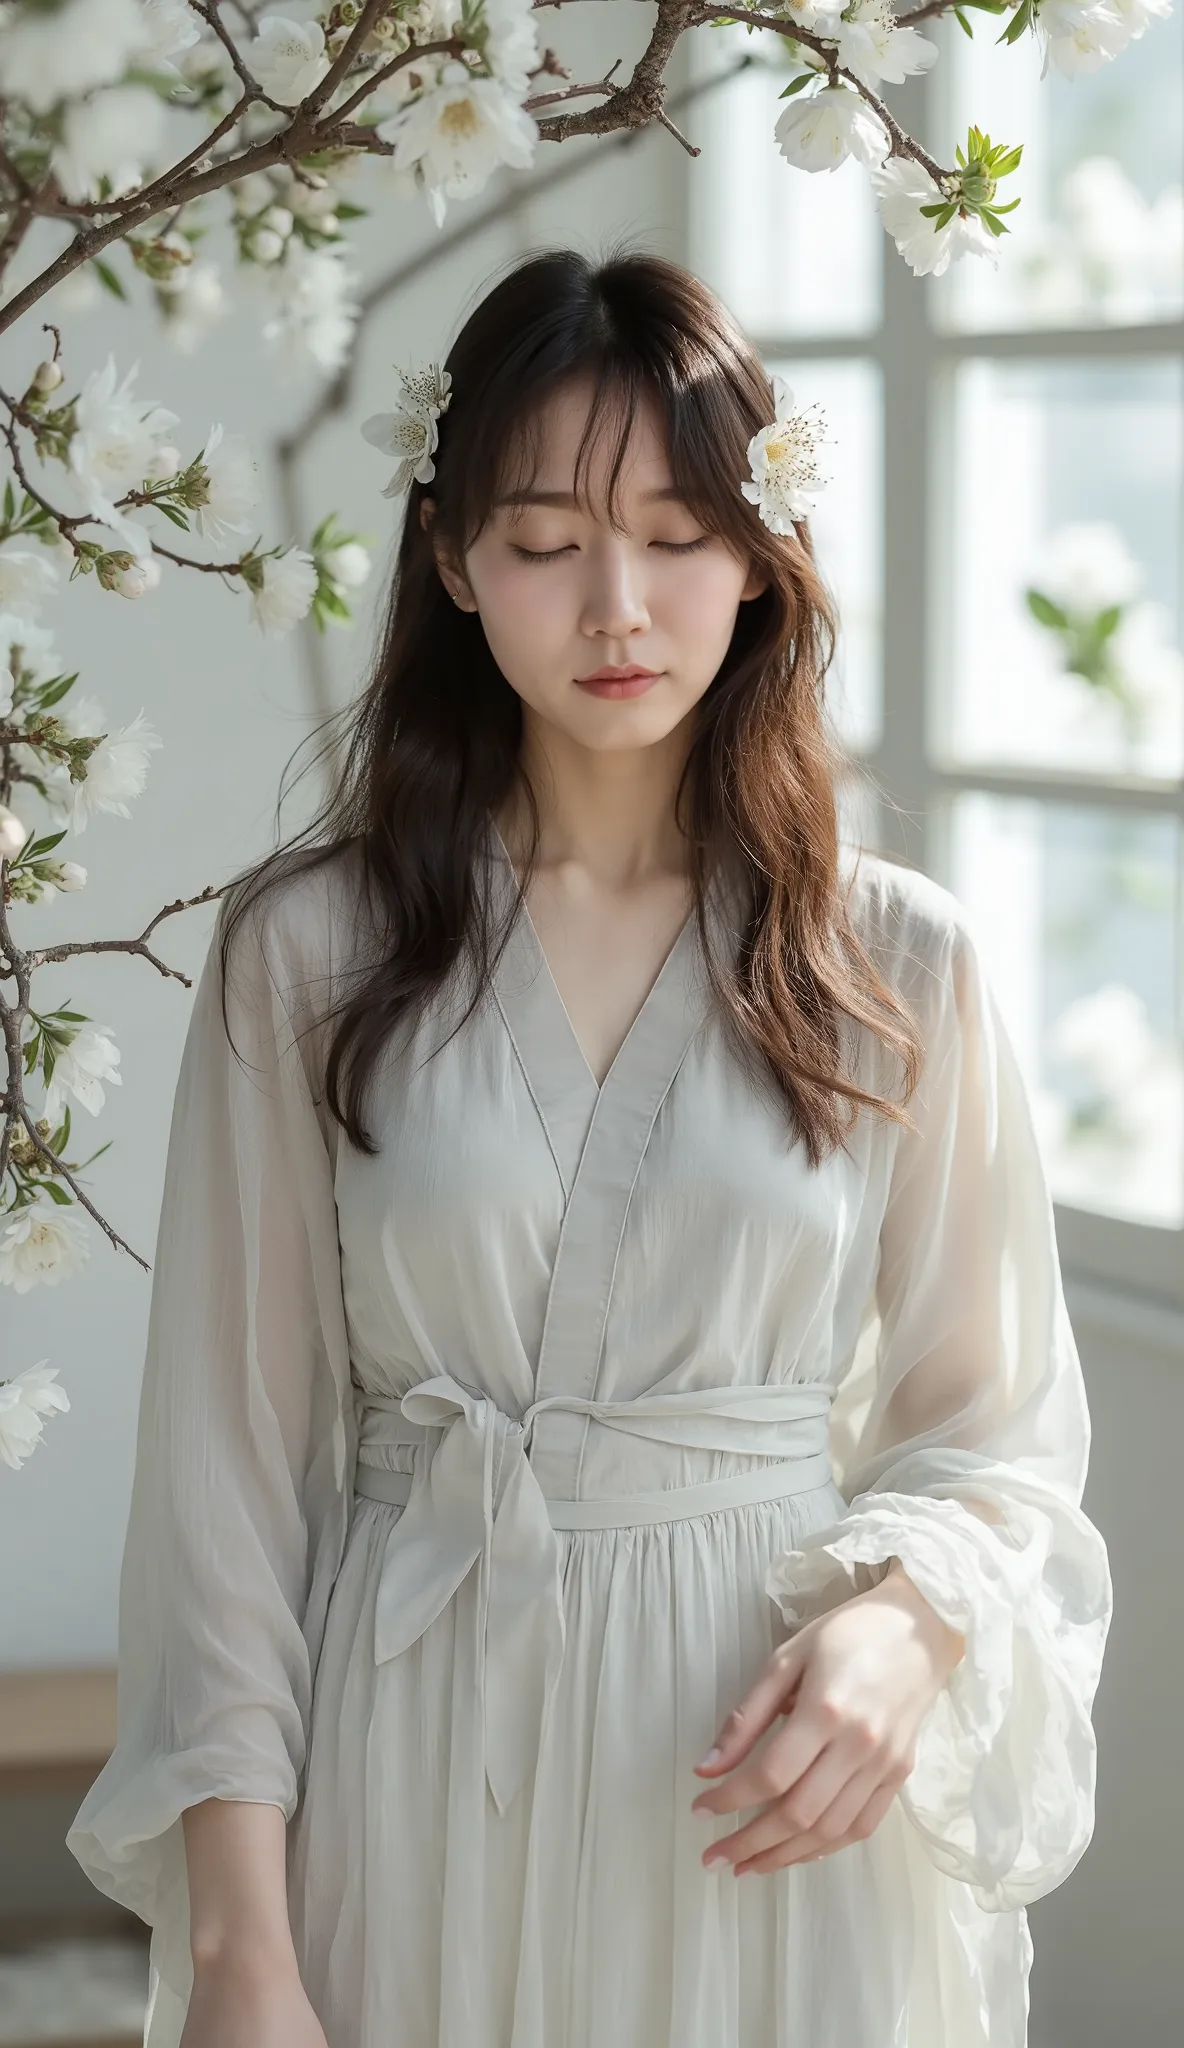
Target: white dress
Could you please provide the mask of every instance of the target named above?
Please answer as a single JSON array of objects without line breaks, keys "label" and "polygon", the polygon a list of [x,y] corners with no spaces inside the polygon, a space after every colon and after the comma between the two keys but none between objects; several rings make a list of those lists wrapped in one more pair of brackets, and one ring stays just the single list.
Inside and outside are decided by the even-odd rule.
[{"label": "white dress", "polygon": [[[600,1089],[583,1056],[493,823],[481,860],[498,904],[518,909],[491,991],[462,1029],[455,976],[418,1024],[390,1043],[371,1095],[372,1158],[349,1147],[314,1086],[325,1008],[351,960],[350,858],[294,882],[237,933],[226,1042],[212,950],[195,997],[170,1136],[120,1607],[118,1743],[66,1838],[91,1881],[153,1925],[148,2048],[177,2048],[191,1986],[182,1810],[207,1796],[279,1804],[288,1819],[288,1905],[303,1982],[334,2048],[1023,2048],[1031,1950],[1025,1907],[1072,1871],[1093,1831],[1095,1751],[1090,1715],[1112,1607],[1106,1546],[1080,1507],[1090,1437],[1082,1378],[1062,1295],[1051,1209],[1023,1086],[971,932],[955,898],[927,877],[864,853],[850,883],[855,926],[920,1019],[928,1052],[910,1132],[865,1112],[845,1148],[811,1172],[768,1074],[742,1059],[710,998],[697,922],[688,918]],[[697,1761],[789,1629],[880,1579],[895,1555],[968,1646],[921,1728],[914,1769],[872,1837],[813,1862],[738,1879],[700,1854],[755,1813],[693,1815]],[[864,1085],[899,1096],[900,1064],[853,1024]],[[709,896],[712,943],[735,937],[740,897],[718,874]]]}]

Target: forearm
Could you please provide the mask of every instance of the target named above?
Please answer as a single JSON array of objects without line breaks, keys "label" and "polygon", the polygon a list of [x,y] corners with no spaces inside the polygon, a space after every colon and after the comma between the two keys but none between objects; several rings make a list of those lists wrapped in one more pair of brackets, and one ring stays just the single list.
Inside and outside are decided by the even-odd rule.
[{"label": "forearm", "polygon": [[186,1809],[182,1816],[190,1897],[190,1943],[194,1966],[242,1955],[283,1968],[295,1962],[287,1905],[286,1864],[286,1824],[283,1810],[274,1804],[210,1798]]}]

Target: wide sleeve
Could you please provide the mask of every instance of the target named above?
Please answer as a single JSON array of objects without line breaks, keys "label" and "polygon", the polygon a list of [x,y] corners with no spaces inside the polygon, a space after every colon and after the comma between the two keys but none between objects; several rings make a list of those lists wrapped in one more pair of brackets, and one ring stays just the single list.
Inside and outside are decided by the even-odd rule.
[{"label": "wide sleeve", "polygon": [[896,1557],[945,1622],[965,1634],[966,1649],[917,1733],[914,1766],[898,1797],[938,1869],[970,1886],[980,1906],[1001,1912],[1045,1895],[1073,1870],[1093,1832],[1096,1756],[1091,1711],[1111,1616],[1112,1592],[1105,1542],[1081,1508],[1091,1438],[1083,1378],[1063,1295],[1051,1202],[1021,1074],[977,947],[952,897],[940,892],[952,911],[936,943],[912,954],[911,967],[926,1050],[923,1078],[908,1107],[918,1129],[898,1132],[879,1235],[877,1273],[861,1339],[866,1385],[836,1478],[848,1512],[772,1563],[766,1586],[793,1627],[878,1582]]},{"label": "wide sleeve", "polygon": [[181,1812],[208,1797],[274,1804],[293,1817],[306,1756],[312,1685],[329,1593],[340,1561],[356,1445],[333,1189],[333,1137],[315,1099],[310,1065],[316,1040],[300,1010],[315,982],[305,890],[302,915],[291,901],[276,912],[249,907],[232,936],[224,1025],[220,955],[225,899],[194,998],[172,1113],[153,1277],[131,1497],[120,1581],[116,1746],[73,1820],[66,1844],[94,1885],[161,1931],[165,1973],[175,1985],[188,1968],[188,1897]]}]

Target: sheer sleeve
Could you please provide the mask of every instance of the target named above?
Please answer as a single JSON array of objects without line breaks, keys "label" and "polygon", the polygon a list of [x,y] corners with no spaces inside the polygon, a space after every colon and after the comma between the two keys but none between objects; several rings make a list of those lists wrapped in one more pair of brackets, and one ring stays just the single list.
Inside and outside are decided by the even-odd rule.
[{"label": "sheer sleeve", "polygon": [[196,990],[173,1108],[153,1277],[131,1499],[120,1581],[117,1744],[73,1821],[66,1844],[95,1886],[155,1927],[154,1959],[182,1996],[188,1964],[188,1900],[181,1812],[209,1796],[275,1804],[292,1818],[305,1759],[312,1685],[325,1611],[344,1540],[351,1461],[356,1449],[333,1189],[333,1137],[314,1099],[308,1066],[316,1033],[301,1035],[322,932],[310,932],[311,894],[303,883],[276,909],[249,907],[232,936],[225,1031],[219,956],[225,901]]},{"label": "sheer sleeve", "polygon": [[948,909],[944,930],[909,965],[926,1045],[926,1070],[909,1107],[918,1131],[899,1130],[880,1230],[876,1281],[861,1340],[867,1386],[836,1477],[848,1509],[843,1517],[772,1563],[766,1587],[794,1627],[880,1580],[895,1556],[944,1620],[966,1635],[966,1650],[918,1732],[914,1767],[898,1796],[937,1868],[969,1885],[981,1907],[999,1912],[1035,1900],[1064,1880],[1087,1847],[1094,1826],[1095,1750],[1091,1713],[1112,1609],[1107,1546],[1081,1507],[1091,1434],[1081,1369],[1063,1295],[1051,1203],[1022,1078],[977,948],[951,894],[926,885]]}]

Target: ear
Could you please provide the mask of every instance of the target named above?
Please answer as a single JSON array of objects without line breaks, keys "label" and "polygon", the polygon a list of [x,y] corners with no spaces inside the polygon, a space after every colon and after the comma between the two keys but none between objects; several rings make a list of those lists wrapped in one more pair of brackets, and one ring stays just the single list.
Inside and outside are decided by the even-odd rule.
[{"label": "ear", "polygon": [[[475,611],[477,607],[471,588],[462,571],[458,570],[447,556],[442,544],[438,546],[433,536],[432,545],[438,571],[447,591],[461,609]],[[430,532],[436,511],[436,500],[425,494],[420,505],[420,521],[422,530]]]},{"label": "ear", "polygon": [[753,563],[740,597],[741,602],[755,598],[765,592],[770,586],[771,578]]}]

